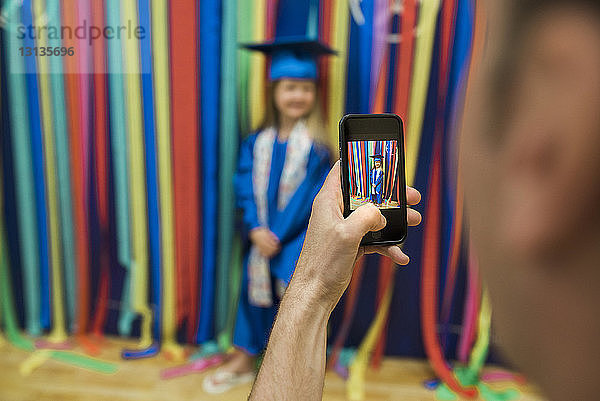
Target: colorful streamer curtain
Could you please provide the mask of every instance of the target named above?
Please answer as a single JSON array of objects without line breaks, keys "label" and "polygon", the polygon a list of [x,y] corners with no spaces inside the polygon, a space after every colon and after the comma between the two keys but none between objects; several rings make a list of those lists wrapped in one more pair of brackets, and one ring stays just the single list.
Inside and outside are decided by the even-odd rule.
[{"label": "colorful streamer curtain", "polygon": [[[223,350],[230,347],[241,275],[241,256],[245,247],[237,233],[232,182],[240,139],[258,127],[264,117],[268,64],[263,55],[240,50],[238,44],[274,38],[278,0],[227,0],[205,1],[127,0],[123,1],[7,0],[0,2],[5,22],[2,35],[2,148],[4,170],[2,219],[5,237],[2,241],[2,294],[1,317],[6,340],[28,350],[36,346],[67,347],[71,333],[88,354],[99,352],[96,338],[110,332],[128,336],[139,333],[138,347],[122,352],[125,358],[148,357],[160,351],[177,361],[185,358],[181,342],[201,344],[216,339]],[[461,183],[457,181],[456,134],[452,129],[468,73],[474,20],[473,0],[333,0],[311,1],[320,21],[308,31],[339,53],[319,60],[319,87],[329,144],[337,145],[339,119],[347,112],[395,112],[405,121],[406,179],[423,193],[427,212],[425,234],[411,230],[404,249],[414,258],[409,268],[425,274],[406,284],[388,259],[365,258],[358,263],[344,303],[338,328],[332,332],[330,366],[339,364],[343,345],[359,346],[349,370],[349,398],[358,400],[364,396],[364,375],[370,362],[376,368],[398,337],[387,335],[398,321],[412,325],[397,303],[405,301],[395,288],[405,284],[422,290],[424,350],[438,374],[454,392],[470,395],[472,388],[463,388],[445,362],[453,340],[447,330],[457,309],[464,320],[457,357],[467,363],[473,345],[487,342],[476,326],[485,326],[476,271],[464,256],[468,243],[462,223]],[[395,164],[393,144],[354,144],[350,147],[352,195],[370,196],[364,146],[378,146],[386,166]],[[86,20],[85,39],[72,35],[16,35],[20,24],[58,29],[81,27]],[[73,56],[16,56],[20,48],[73,49]],[[460,272],[469,266],[465,305],[457,305]],[[121,36],[92,35],[89,24],[101,27],[125,27]],[[385,177],[384,194],[397,201],[397,184],[391,175]],[[356,342],[353,321],[369,319],[370,327]],[[360,296],[373,287],[374,307],[365,308]],[[17,333],[20,327],[41,341],[30,344]],[[24,321],[20,323],[11,310],[13,304],[22,305]],[[64,354],[37,353],[34,358],[64,358]],[[399,335],[421,336],[419,329]],[[372,264],[380,266],[375,275],[369,273]],[[442,301],[439,316],[437,309],[438,293]],[[442,323],[441,337],[436,330],[438,320]],[[373,279],[372,287],[361,282]]]}]

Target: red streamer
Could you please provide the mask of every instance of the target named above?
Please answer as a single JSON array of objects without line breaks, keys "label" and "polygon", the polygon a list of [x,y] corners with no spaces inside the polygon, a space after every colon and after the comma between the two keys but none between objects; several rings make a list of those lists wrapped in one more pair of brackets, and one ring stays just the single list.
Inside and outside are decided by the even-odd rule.
[{"label": "red streamer", "polygon": [[422,260],[421,306],[422,312],[422,330],[426,353],[434,370],[440,379],[449,386],[449,388],[460,395],[471,398],[477,396],[477,390],[474,386],[463,387],[457,380],[444,358],[437,334],[438,274],[440,252],[439,247],[441,234],[441,137],[439,136],[435,139],[433,161],[430,172],[430,186],[429,197],[425,214],[429,218],[425,219]]},{"label": "red streamer", "polygon": [[[406,125],[407,121],[411,82],[412,78],[412,68],[417,12],[417,0],[407,0],[404,4],[404,10],[402,15],[401,34],[402,40],[396,52],[396,60],[397,70],[395,76],[395,85],[394,112],[402,118]],[[381,299],[391,281],[393,274],[393,264],[388,258],[380,258],[380,273],[377,294],[377,302],[378,308]],[[372,360],[371,365],[376,368],[380,366],[384,354],[387,331],[389,324],[389,313],[384,326],[377,341]],[[384,97],[387,92],[384,84],[378,82],[374,112],[382,112],[385,102]],[[387,79],[387,67],[389,55],[389,47],[386,47],[383,64],[385,75],[380,75],[380,80]],[[396,199],[400,199],[400,185],[396,185]]]},{"label": "red streamer", "polygon": [[[108,163],[107,140],[108,135],[107,122],[107,92],[105,54],[105,47],[103,38],[93,41],[93,61],[94,69],[93,80],[94,96],[93,133],[94,137],[95,187],[100,233],[100,280],[92,329],[95,336],[101,336],[106,321],[109,291],[110,272],[109,243],[109,223],[108,206],[109,202],[108,187]],[[95,1],[91,3],[93,24],[97,26],[104,24],[104,5],[102,1]]]},{"label": "red streamer", "polygon": [[171,80],[172,90],[171,98],[174,193],[175,232],[177,285],[177,314],[176,321],[180,324],[187,319],[187,336],[189,341],[193,340],[197,329],[199,294],[199,281],[201,266],[201,242],[199,226],[201,228],[201,200],[199,191],[201,187],[200,164],[199,160],[200,144],[199,140],[200,130],[198,118],[199,112],[198,90],[199,86],[197,26],[197,2],[192,0],[183,0],[170,3]]},{"label": "red streamer", "polygon": [[[79,61],[78,50],[73,57],[65,57],[64,61],[66,70],[65,79],[66,102],[68,119],[70,152],[72,205],[74,214],[74,225],[76,237],[76,257],[78,274],[77,313],[75,328],[77,334],[82,335],[86,332],[89,315],[89,240],[87,215],[87,197],[85,193],[85,175],[87,167],[84,163],[83,124],[81,117],[81,89],[78,63]],[[77,6],[75,2],[71,7],[62,7],[64,25],[74,27],[78,25]],[[77,49],[79,44],[75,38],[65,37],[65,46]]]},{"label": "red streamer", "polygon": [[334,367],[336,364],[341,350],[347,338],[355,311],[359,293],[364,267],[364,257],[360,257],[356,263],[351,280],[346,294],[346,298],[344,307],[342,324],[337,334],[332,346],[332,350],[327,364],[328,368]]}]

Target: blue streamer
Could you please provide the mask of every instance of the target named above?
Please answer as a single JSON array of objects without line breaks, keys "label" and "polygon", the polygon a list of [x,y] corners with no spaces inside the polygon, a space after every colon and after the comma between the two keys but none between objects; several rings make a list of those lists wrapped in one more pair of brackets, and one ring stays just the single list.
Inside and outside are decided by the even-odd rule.
[{"label": "blue streamer", "polygon": [[[67,320],[72,328],[75,319],[76,303],[76,276],[72,207],[69,158],[69,146],[67,134],[66,109],[62,62],[62,57],[49,57],[51,93],[53,108],[53,123],[55,136],[60,212],[60,220],[62,235],[62,246],[65,274],[65,282],[67,310]],[[61,24],[59,0],[47,0],[46,7],[46,14],[48,18],[48,25],[59,29]],[[47,45],[53,47],[61,47],[61,40],[53,35],[49,35]]]},{"label": "blue streamer", "polygon": [[[213,339],[215,322],[213,313],[215,296],[215,278],[217,239],[218,192],[214,189],[218,188],[218,158],[219,116],[220,48],[221,25],[220,8],[220,1],[202,1],[200,5],[200,30],[201,98],[202,165],[203,183],[202,193],[203,201],[203,243],[202,247],[203,257],[201,291],[197,338],[198,344]],[[224,329],[225,321],[218,323],[218,329]]]},{"label": "blue streamer", "polygon": [[358,25],[354,18],[351,18],[348,57],[346,107],[346,113],[369,113],[371,101],[370,96],[370,74],[372,55],[374,0],[372,0],[363,0],[360,5],[364,18],[364,24]]},{"label": "blue streamer", "polygon": [[[41,308],[40,315],[41,326],[46,329],[50,327],[50,302],[49,279],[48,235],[47,226],[46,193],[44,174],[45,167],[40,116],[39,96],[36,72],[36,57],[25,57],[25,66],[28,95],[29,116],[34,173],[36,208],[38,223],[38,234],[40,269],[40,304]],[[31,0],[24,0],[22,11],[22,24],[27,27],[32,25],[33,14]],[[35,40],[26,34],[23,43],[24,47],[35,47]]]},{"label": "blue streamer", "polygon": [[146,176],[146,182],[148,194],[148,223],[150,247],[150,258],[152,293],[152,304],[154,316],[154,337],[158,340],[160,339],[161,315],[162,306],[161,299],[161,268],[160,217],[156,155],[156,138],[154,108],[154,92],[152,78],[152,45],[150,15],[150,0],[139,0],[139,25],[144,27],[147,33],[146,37],[140,41],[142,81],[143,107],[145,146]]},{"label": "blue streamer", "polygon": [[38,232],[35,209],[30,130],[28,125],[29,117],[23,61],[23,57],[19,55],[19,49],[23,44],[16,31],[20,21],[19,1],[12,1],[6,8],[6,20],[4,37],[5,41],[3,50],[7,51],[8,77],[7,85],[9,94],[10,108],[11,139],[14,165],[18,221],[19,227],[19,247],[23,269],[27,331],[34,336],[41,335],[40,314],[39,283],[39,255],[37,237]]}]

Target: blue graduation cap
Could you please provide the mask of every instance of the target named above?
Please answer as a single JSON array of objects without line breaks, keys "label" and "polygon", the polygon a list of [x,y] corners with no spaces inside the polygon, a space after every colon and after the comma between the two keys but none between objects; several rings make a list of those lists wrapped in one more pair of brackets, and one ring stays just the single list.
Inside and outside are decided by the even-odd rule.
[{"label": "blue graduation cap", "polygon": [[267,42],[245,44],[241,46],[250,50],[259,51],[271,56],[271,62],[269,74],[269,79],[273,81],[284,78],[307,79],[317,79],[317,58],[322,55],[336,54],[336,52],[318,40],[319,0],[280,0],[278,4],[275,39]]}]

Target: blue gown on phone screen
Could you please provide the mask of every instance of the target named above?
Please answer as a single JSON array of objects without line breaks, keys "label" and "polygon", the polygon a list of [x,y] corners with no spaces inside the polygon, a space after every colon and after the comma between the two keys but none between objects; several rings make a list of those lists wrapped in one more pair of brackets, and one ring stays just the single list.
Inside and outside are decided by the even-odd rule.
[{"label": "blue gown on phone screen", "polygon": [[[330,166],[330,154],[326,147],[314,142],[308,156],[305,180],[300,184],[287,205],[282,211],[277,209],[278,190],[286,156],[287,142],[280,142],[276,139],[273,144],[273,148],[267,194],[269,229],[279,238],[282,250],[269,261],[271,281],[274,288],[278,282],[287,286],[291,277],[301,250],[309,218],[313,200],[320,189],[328,173]],[[249,241],[247,241],[244,254],[242,283],[233,340],[234,345],[253,355],[259,354],[264,348],[277,311],[277,301],[270,307],[259,307],[249,303],[248,288],[248,261]],[[234,187],[236,195],[236,204],[243,212],[243,229],[246,238],[250,230],[260,226],[258,218],[252,183],[253,151],[257,136],[255,133],[242,142],[240,149],[239,162],[234,179]],[[278,293],[277,289],[273,288],[273,295]]]},{"label": "blue gown on phone screen", "polygon": [[382,204],[383,180],[384,175],[383,170],[379,169],[374,169],[371,173],[371,182],[372,188],[371,197],[371,201],[377,204]]}]

